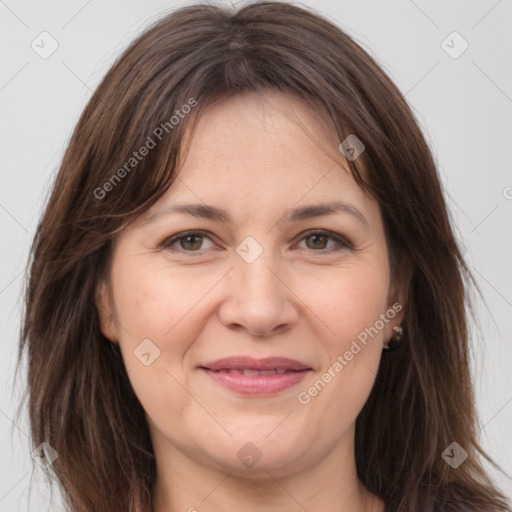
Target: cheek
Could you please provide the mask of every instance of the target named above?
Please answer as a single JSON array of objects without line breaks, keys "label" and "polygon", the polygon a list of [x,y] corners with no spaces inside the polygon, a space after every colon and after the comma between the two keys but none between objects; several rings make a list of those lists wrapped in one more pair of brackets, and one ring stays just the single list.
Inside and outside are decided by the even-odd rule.
[{"label": "cheek", "polygon": [[[323,281],[325,284],[321,285],[316,280],[316,286],[311,282],[303,288],[303,295],[307,297],[306,302],[325,327],[325,331],[331,349],[346,350],[351,341],[357,339],[360,334],[366,332],[379,320],[381,314],[385,312],[387,300],[389,283],[389,277],[386,267],[382,265],[359,265],[348,268],[339,269]],[[382,335],[381,328],[378,336]]]},{"label": "cheek", "polygon": [[173,272],[153,265],[145,265],[138,258],[120,259],[116,263],[112,277],[113,290],[116,318],[118,326],[119,342],[125,364],[135,389],[156,387],[157,380],[170,377],[164,373],[170,362],[180,361],[198,324],[189,322],[187,316],[208,288],[206,283],[188,279],[187,283]]},{"label": "cheek", "polygon": [[[355,419],[364,405],[371,391],[380,362],[384,332],[381,316],[386,312],[389,278],[386,267],[382,265],[376,264],[350,269],[346,268],[337,275],[333,275],[327,286],[308,293],[308,304],[320,318],[315,324],[322,329],[323,335],[317,335],[319,348],[322,352],[321,368],[313,381],[302,387],[298,396],[298,401],[305,410],[312,431],[326,432],[326,442],[330,438],[327,432],[344,432]],[[333,420],[330,426],[324,426],[326,413]]]},{"label": "cheek", "polygon": [[112,278],[114,290],[115,307],[118,321],[119,342],[125,366],[135,394],[150,417],[164,417],[170,409],[178,416],[183,412],[186,401],[181,399],[183,394],[179,383],[185,383],[182,368],[183,358],[192,340],[196,339],[201,329],[201,322],[191,320],[198,303],[212,285],[211,278],[195,279],[185,278],[166,268],[140,265],[135,259],[129,264],[120,261]]},{"label": "cheek", "polygon": [[188,315],[200,302],[219,278],[212,275],[194,276],[189,273],[180,273],[171,268],[167,268],[132,264],[124,268],[118,266],[117,280],[114,280],[114,290],[116,309],[119,320],[130,334],[129,337],[135,340],[140,338],[153,337],[161,343],[173,333],[179,332],[185,325],[191,327]]}]

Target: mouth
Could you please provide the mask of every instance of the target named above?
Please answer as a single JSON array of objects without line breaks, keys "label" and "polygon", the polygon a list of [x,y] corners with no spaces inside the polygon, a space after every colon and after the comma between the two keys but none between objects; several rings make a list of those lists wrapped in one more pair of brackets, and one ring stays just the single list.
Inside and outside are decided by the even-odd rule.
[{"label": "mouth", "polygon": [[293,370],[281,368],[277,369],[265,370],[261,370],[249,368],[239,369],[227,369],[213,370],[209,368],[203,368],[217,373],[223,372],[230,374],[239,374],[248,376],[267,375],[281,375],[285,373],[296,372],[305,370]]},{"label": "mouth", "polygon": [[199,366],[214,382],[238,394],[258,396],[263,395],[272,395],[298,384],[313,369],[299,361],[286,358],[271,358],[259,359],[238,356],[221,359]]}]

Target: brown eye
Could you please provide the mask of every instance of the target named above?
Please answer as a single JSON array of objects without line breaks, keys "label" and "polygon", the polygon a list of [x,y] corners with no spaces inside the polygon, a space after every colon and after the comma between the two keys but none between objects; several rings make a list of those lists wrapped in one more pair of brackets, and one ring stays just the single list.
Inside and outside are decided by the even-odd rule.
[{"label": "brown eye", "polygon": [[[351,243],[343,237],[328,231],[310,231],[305,233],[301,240],[306,242],[306,248],[312,252],[321,253],[330,253],[353,248]],[[196,252],[200,252],[206,249],[212,248],[212,246],[203,247],[206,239],[212,243],[211,237],[202,232],[195,231],[193,232],[182,232],[172,236],[162,242],[161,247],[171,251],[192,253]]]},{"label": "brown eye", "polygon": [[307,248],[316,249],[325,249],[328,241],[329,236],[328,238],[326,235],[314,234],[307,237],[306,236],[306,240],[310,240],[311,241],[311,245],[305,244],[309,247]]},{"label": "brown eye", "polygon": [[163,248],[171,250],[189,252],[196,252],[208,248],[202,247],[205,239],[210,241],[210,237],[200,232],[183,232],[169,238],[161,244]]},{"label": "brown eye", "polygon": [[179,240],[181,248],[186,249],[196,250],[200,249],[200,247],[202,243],[202,239],[201,235],[189,235]]},{"label": "brown eye", "polygon": [[[352,244],[347,240],[342,237],[327,231],[308,231],[303,237],[301,241],[304,240],[307,248],[313,252],[326,253],[335,252],[346,249],[353,249]],[[329,242],[335,245],[328,247]]]}]

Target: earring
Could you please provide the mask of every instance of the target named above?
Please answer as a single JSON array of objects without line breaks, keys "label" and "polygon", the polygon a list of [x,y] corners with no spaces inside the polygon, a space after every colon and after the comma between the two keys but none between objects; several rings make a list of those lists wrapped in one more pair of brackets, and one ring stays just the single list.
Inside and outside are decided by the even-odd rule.
[{"label": "earring", "polygon": [[403,337],[403,330],[402,326],[394,326],[393,329],[394,334],[393,338],[397,341],[401,341]]},{"label": "earring", "polygon": [[[385,343],[383,348],[387,350],[396,348],[397,344],[402,341],[403,337],[403,330],[402,326],[397,326],[393,327],[393,335],[391,339],[386,342]],[[390,347],[390,342],[393,342],[391,346]]]}]

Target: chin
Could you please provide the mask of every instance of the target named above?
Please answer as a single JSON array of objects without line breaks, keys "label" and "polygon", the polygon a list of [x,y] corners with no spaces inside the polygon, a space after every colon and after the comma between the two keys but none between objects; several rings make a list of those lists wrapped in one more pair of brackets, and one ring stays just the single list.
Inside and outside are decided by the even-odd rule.
[{"label": "chin", "polygon": [[305,437],[301,440],[298,431],[284,430],[271,432],[279,424],[274,422],[271,428],[262,428],[260,432],[250,428],[250,433],[242,434],[243,430],[238,430],[234,439],[226,438],[221,442],[215,443],[207,449],[212,459],[217,461],[223,466],[228,467],[230,471],[243,475],[266,476],[268,479],[268,471],[282,470],[286,473],[297,470],[296,462],[303,454],[306,447],[311,446],[309,441]]}]

